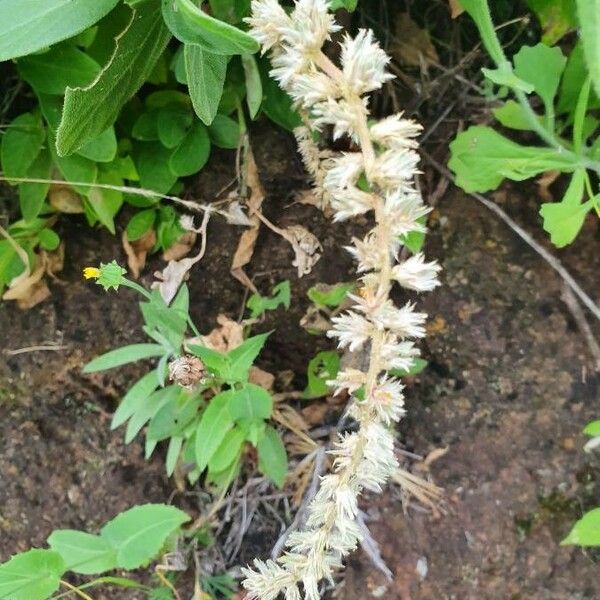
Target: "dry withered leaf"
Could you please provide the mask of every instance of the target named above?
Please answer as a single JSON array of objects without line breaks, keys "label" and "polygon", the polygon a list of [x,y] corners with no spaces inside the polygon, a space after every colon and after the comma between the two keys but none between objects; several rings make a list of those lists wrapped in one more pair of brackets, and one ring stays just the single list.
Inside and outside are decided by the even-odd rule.
[{"label": "dry withered leaf", "polygon": [[273,374],[263,370],[253,365],[249,371],[249,382],[258,385],[263,388],[267,390],[272,390],[275,379],[275,377]]},{"label": "dry withered leaf", "polygon": [[154,274],[157,279],[152,285],[152,289],[158,289],[164,301],[168,304],[172,301],[184,279],[193,265],[201,259],[204,251],[200,251],[196,256],[189,258],[185,258],[178,261],[171,260],[162,272],[158,271]]},{"label": "dry withered leaf", "polygon": [[460,0],[449,0],[449,5],[451,13],[451,18],[454,19],[464,12],[464,8],[462,6],[460,2]]},{"label": "dry withered leaf", "polygon": [[41,254],[45,262],[46,272],[52,279],[57,280],[56,274],[60,272],[64,268],[65,246],[64,242],[61,242],[57,249],[50,252],[46,251],[42,251]]},{"label": "dry withered leaf", "polygon": [[317,335],[321,334],[329,330],[331,326],[331,322],[323,314],[317,307],[312,305],[308,307],[307,311],[300,321],[300,326],[310,333]]},{"label": "dry withered leaf", "polygon": [[156,234],[154,229],[150,229],[140,238],[130,243],[124,230],[122,237],[122,244],[127,257],[127,263],[131,274],[134,279],[138,278],[146,263],[147,256],[149,252],[153,247],[156,241]]},{"label": "dry withered leaf", "polygon": [[538,187],[538,191],[541,198],[546,202],[554,202],[554,196],[551,191],[550,187],[558,178],[561,174],[561,172],[556,170],[552,170],[544,173],[536,179],[536,183]]},{"label": "dry withered leaf", "polygon": [[203,344],[210,348],[222,353],[227,352],[240,345],[243,341],[243,329],[242,325],[223,314],[219,314],[217,317],[218,326],[213,329],[208,335],[202,337]]},{"label": "dry withered leaf", "polygon": [[391,48],[391,52],[401,65],[416,67],[421,67],[440,62],[437,53],[437,52],[431,41],[430,36],[428,31],[420,28],[416,22],[412,19],[408,13],[400,13],[396,19],[395,34]]},{"label": "dry withered leaf", "polygon": [[252,222],[244,211],[239,201],[234,199],[227,207],[225,214],[225,217],[228,223],[233,225],[248,226],[252,226]]},{"label": "dry withered leaf", "polygon": [[449,446],[442,448],[436,448],[427,454],[423,462],[415,466],[420,470],[429,470],[431,464],[435,461],[442,457],[449,451]]},{"label": "dry withered leaf", "polygon": [[49,202],[51,206],[60,212],[68,214],[80,214],[84,212],[83,205],[80,196],[71,188],[63,186],[51,186],[49,194]]},{"label": "dry withered leaf", "polygon": [[45,266],[41,257],[38,257],[36,269],[30,273],[28,268],[21,274],[13,279],[10,283],[7,290],[2,297],[3,300],[17,300],[26,298],[33,286],[40,282],[45,272]]},{"label": "dry withered leaf", "polygon": [[283,230],[283,235],[292,245],[295,255],[292,265],[297,267],[299,277],[310,273],[313,267],[320,259],[323,248],[318,239],[314,235],[301,225],[292,225]]},{"label": "dry withered leaf", "polygon": [[166,261],[177,261],[187,256],[195,244],[197,237],[197,233],[194,231],[186,231],[183,235],[179,237],[175,243],[168,249],[163,252],[163,259]]},{"label": "dry withered leaf", "polygon": [[46,299],[51,295],[50,290],[44,280],[41,280],[29,287],[26,294],[17,299],[17,305],[20,310],[27,310],[32,308]]}]

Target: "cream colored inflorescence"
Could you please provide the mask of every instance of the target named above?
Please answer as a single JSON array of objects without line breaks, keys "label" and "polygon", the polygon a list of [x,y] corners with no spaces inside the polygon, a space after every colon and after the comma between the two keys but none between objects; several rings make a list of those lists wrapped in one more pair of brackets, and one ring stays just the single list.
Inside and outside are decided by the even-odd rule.
[{"label": "cream colored inflorescence", "polygon": [[[335,318],[329,337],[337,338],[339,347],[369,353],[367,371],[347,368],[331,383],[337,394],[343,390],[354,396],[347,413],[359,424],[356,431],[341,435],[332,452],[335,457],[332,472],[322,477],[320,489],[310,507],[306,526],[288,537],[287,552],[276,561],[254,561],[255,570],[243,569],[249,599],[273,600],[281,595],[287,600],[319,599],[319,581],[332,578],[344,556],[355,549],[362,535],[357,524],[358,498],[363,490],[379,492],[397,467],[394,449],[394,432],[390,425],[404,415],[403,385],[386,373],[391,369],[409,369],[419,352],[411,340],[425,336],[425,313],[416,312],[413,302],[397,308],[389,297],[394,283],[416,292],[429,291],[438,285],[437,275],[440,268],[435,262],[426,262],[420,252],[398,264],[402,235],[415,231],[425,232],[422,218],[429,212],[413,184],[418,162],[415,139],[421,128],[417,123],[397,115],[370,123],[367,94],[378,89],[392,77],[386,70],[389,59],[369,30],[360,30],[355,39],[346,35],[341,43],[340,69],[323,53],[322,46],[338,28],[325,0],[298,0],[290,15],[274,0],[252,0],[251,33],[271,55],[272,75],[292,98],[305,119],[305,126],[296,131],[300,152],[322,195],[328,200],[338,222],[367,212],[373,214],[375,225],[362,240],[356,238],[348,249],[357,261],[361,282],[360,294],[351,297],[354,305],[347,313]],[[360,149],[334,157],[318,149],[311,134],[331,125],[334,138],[348,136]]]}]

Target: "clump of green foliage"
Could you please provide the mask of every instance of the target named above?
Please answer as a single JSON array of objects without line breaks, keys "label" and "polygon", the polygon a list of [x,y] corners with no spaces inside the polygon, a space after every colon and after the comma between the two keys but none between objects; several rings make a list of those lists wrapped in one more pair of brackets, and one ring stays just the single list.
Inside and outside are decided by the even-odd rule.
[{"label": "clump of green foliage", "polygon": [[[281,126],[292,128],[299,123],[288,97],[269,81],[267,61],[253,56],[259,46],[244,30],[243,19],[250,13],[247,0],[211,0],[203,11],[190,0],[97,0],[91,10],[87,0],[55,1],[37,0],[22,4],[5,0],[0,3],[0,61],[12,60],[31,97],[31,109],[18,115],[3,128],[0,157],[3,178],[18,187],[20,219],[7,229],[0,243],[0,291],[27,268],[15,246],[20,246],[29,256],[29,266],[34,270],[36,249],[55,250],[61,241],[53,228],[59,212],[83,213],[91,227],[99,224],[115,234],[115,218],[125,203],[135,211],[127,226],[128,241],[135,241],[153,228],[157,234],[154,250],[167,249],[184,233],[175,210],[160,198],[183,190],[181,178],[196,174],[208,162],[212,147],[235,149],[240,146],[247,119],[255,119],[262,111]],[[51,193],[62,180],[74,193],[71,197]],[[148,193],[135,193],[130,187],[139,187]]]},{"label": "clump of green foliage", "polygon": [[575,240],[589,212],[594,211],[600,216],[600,196],[594,186],[600,171],[600,138],[597,134],[599,122],[593,111],[600,108],[600,30],[598,18],[600,3],[596,0],[576,0],[580,38],[567,58],[559,46],[551,46],[570,26],[570,19],[575,17],[575,10],[564,16],[561,9],[563,2],[531,2],[539,17],[553,22],[547,27],[542,41],[534,46],[523,46],[510,61],[505,54],[493,24],[486,0],[461,0],[461,4],[477,25],[483,44],[495,65],[494,69],[482,69],[487,80],[499,87],[498,98],[512,96],[492,112],[498,123],[512,130],[534,132],[544,145],[528,146],[517,143],[488,126],[473,126],[458,135],[451,145],[451,158],[449,165],[456,175],[456,183],[468,192],[485,192],[497,188],[505,178],[519,182],[548,171],[557,171],[569,174],[570,181],[562,201],[542,203],[540,211],[544,227],[556,247],[562,247]]}]

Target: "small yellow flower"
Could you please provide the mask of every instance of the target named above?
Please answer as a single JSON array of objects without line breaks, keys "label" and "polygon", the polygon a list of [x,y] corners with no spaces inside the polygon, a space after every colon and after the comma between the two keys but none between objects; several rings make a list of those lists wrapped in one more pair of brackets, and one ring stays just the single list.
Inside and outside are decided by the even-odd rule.
[{"label": "small yellow flower", "polygon": [[99,269],[95,267],[87,267],[83,269],[83,275],[85,279],[96,279],[100,277],[101,273],[100,269]]}]

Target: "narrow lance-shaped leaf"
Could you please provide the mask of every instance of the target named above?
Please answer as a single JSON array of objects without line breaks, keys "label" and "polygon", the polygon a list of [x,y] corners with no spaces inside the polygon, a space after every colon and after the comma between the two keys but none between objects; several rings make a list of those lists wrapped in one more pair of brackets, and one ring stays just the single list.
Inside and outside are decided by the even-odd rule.
[{"label": "narrow lance-shaped leaf", "polygon": [[581,30],[581,34],[585,57],[588,68],[596,92],[600,97],[600,0],[577,0],[577,9]]},{"label": "narrow lance-shaped leaf", "polygon": [[159,5],[150,0],[144,0],[136,3],[132,18],[125,30],[116,39],[116,47],[109,61],[92,84],[84,88],[67,88],[62,118],[57,134],[56,146],[59,155],[67,155],[78,149],[88,140],[97,136],[113,124],[121,108],[141,86],[147,78],[166,46],[171,36],[163,21]]},{"label": "narrow lance-shaped leaf", "polygon": [[198,468],[201,472],[206,467],[215,452],[223,440],[227,432],[233,424],[229,409],[229,403],[234,391],[226,391],[218,394],[210,400],[210,403],[202,415],[199,425],[196,431],[195,446],[195,455]]},{"label": "narrow lance-shaped leaf", "polygon": [[164,352],[164,348],[158,344],[133,344],[110,351],[90,361],[83,369],[84,373],[88,373],[105,370],[147,358],[161,356]]}]

